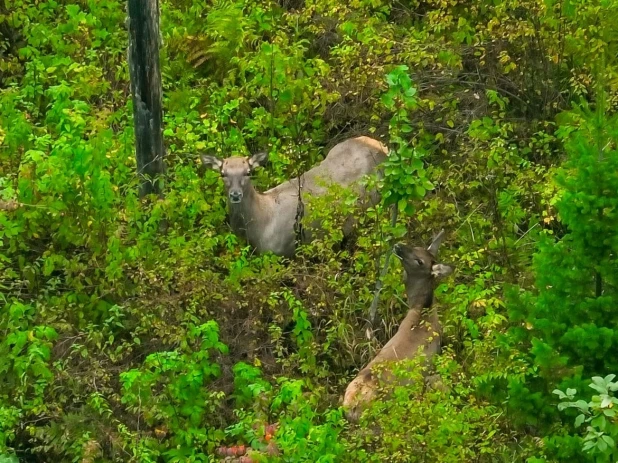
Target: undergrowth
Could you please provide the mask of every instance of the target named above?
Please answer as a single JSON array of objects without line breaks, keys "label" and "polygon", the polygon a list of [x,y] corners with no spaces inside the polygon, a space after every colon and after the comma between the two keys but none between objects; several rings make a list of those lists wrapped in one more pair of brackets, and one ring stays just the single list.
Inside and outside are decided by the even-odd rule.
[{"label": "undergrowth", "polygon": [[[536,341],[520,331],[543,328],[534,312],[507,316],[504,285],[532,288],[536,271],[552,272],[531,263],[539,236],[565,237],[568,225],[555,206],[570,181],[554,175],[564,160],[566,136],[583,125],[572,121],[571,101],[592,100],[602,71],[608,114],[617,104],[616,65],[609,59],[600,72],[591,55],[615,56],[616,2],[498,0],[491,7],[479,2],[429,0],[398,4],[380,0],[299,2],[174,0],[161,3],[162,63],[167,174],[162,198],[138,198],[126,48],[125,5],[119,1],[16,0],[0,8],[0,310],[0,461],[219,461],[218,447],[251,446],[254,461],[324,462],[345,461],[585,461],[581,437],[555,414],[557,401],[542,393],[573,371],[538,367],[526,352]],[[382,177],[366,180],[382,189],[384,202],[362,213],[345,190],[315,200],[314,214],[326,224],[325,238],[302,247],[293,260],[257,254],[228,229],[223,187],[216,173],[199,169],[198,154],[241,155],[268,149],[271,163],[253,178],[261,192],[312,167],[334,144],[358,134],[378,138],[393,150]],[[386,250],[396,239],[426,245],[441,227],[448,231],[441,260],[454,263],[458,272],[436,290],[445,336],[436,368],[447,389],[428,393],[403,387],[368,411],[359,428],[346,423],[339,404],[346,385],[395,331],[406,310],[401,266],[393,261],[382,283],[376,338],[368,342],[364,329]],[[359,219],[354,236],[342,241],[339,227],[349,212]],[[390,204],[398,207],[398,221],[391,225]]]}]

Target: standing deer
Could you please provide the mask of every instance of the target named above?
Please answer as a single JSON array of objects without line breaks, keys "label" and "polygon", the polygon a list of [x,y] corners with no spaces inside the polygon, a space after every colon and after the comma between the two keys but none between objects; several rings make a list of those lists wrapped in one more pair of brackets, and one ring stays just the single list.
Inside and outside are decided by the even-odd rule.
[{"label": "standing deer", "polygon": [[[385,161],[388,151],[379,141],[368,137],[359,137],[346,140],[333,147],[322,162],[305,173],[302,177],[287,181],[263,193],[256,191],[251,181],[250,174],[259,166],[264,164],[267,159],[267,153],[259,153],[249,157],[231,157],[223,160],[210,155],[201,155],[202,163],[206,166],[218,170],[224,181],[228,202],[231,227],[235,234],[243,237],[261,253],[270,251],[276,254],[289,257],[294,254],[296,237],[294,228],[297,218],[299,183],[302,198],[307,193],[314,196],[322,195],[327,192],[329,183],[346,187],[375,170],[376,166]],[[313,239],[310,232],[302,240],[307,243]],[[348,234],[350,230],[344,230],[344,234]]]},{"label": "standing deer", "polygon": [[[438,278],[448,276],[452,271],[451,267],[436,262],[439,247],[444,235],[443,229],[427,249],[416,247],[412,248],[399,243],[394,246],[394,253],[402,262],[406,275],[405,283],[409,309],[406,316],[401,323],[396,333],[379,352],[373,360],[367,365],[347,387],[343,403],[349,421],[357,421],[364,408],[377,395],[378,379],[387,382],[393,382],[392,375],[389,371],[393,362],[415,358],[420,355],[424,356],[427,364],[440,349],[442,330],[436,310],[432,309],[434,286]],[[376,364],[384,366],[379,379],[373,368]]]}]

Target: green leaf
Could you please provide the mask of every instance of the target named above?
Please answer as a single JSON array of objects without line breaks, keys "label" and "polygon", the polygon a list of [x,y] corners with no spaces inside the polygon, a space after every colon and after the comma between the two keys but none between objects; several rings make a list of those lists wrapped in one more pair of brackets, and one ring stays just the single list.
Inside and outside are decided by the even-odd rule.
[{"label": "green leaf", "polygon": [[603,397],[600,407],[605,408],[609,406],[609,405],[613,403],[612,398],[613,397],[607,396]]},{"label": "green leaf", "polygon": [[602,438],[605,442],[610,448],[614,448],[615,447],[615,443],[613,439],[613,438],[608,435],[603,435]]},{"label": "green leaf", "polygon": [[606,415],[600,415],[591,420],[591,426],[601,431],[605,431],[607,422],[605,416]]},{"label": "green leaf", "polygon": [[288,103],[292,101],[293,97],[292,91],[289,89],[285,89],[284,91],[279,94],[279,100],[284,103]]},{"label": "green leaf", "polygon": [[418,171],[422,170],[424,166],[422,160],[417,158],[415,158],[411,160],[410,164],[412,168]]},{"label": "green leaf", "polygon": [[575,427],[577,428],[583,424],[585,420],[585,415],[583,414],[581,414],[577,416],[575,420]]},{"label": "green leaf", "polygon": [[608,392],[606,387],[598,385],[599,384],[591,384],[588,386],[601,394],[605,394]]},{"label": "green leaf", "polygon": [[69,17],[74,18],[79,13],[80,9],[79,5],[68,5],[67,7],[66,5],[66,10]]},{"label": "green leaf", "polygon": [[595,448],[595,442],[593,441],[587,441],[589,442],[585,442],[582,448],[585,451],[591,450],[594,446]]},{"label": "green leaf", "polygon": [[404,94],[407,98],[411,98],[416,95],[417,91],[415,87],[410,87],[410,88],[406,90]]},{"label": "green leaf", "polygon": [[434,186],[432,182],[426,179],[425,179],[422,184],[425,189],[429,191],[434,189]]},{"label": "green leaf", "polygon": [[592,377],[593,384],[594,384],[605,389],[606,387],[607,386],[604,378],[597,376],[593,376],[595,377]]},{"label": "green leaf", "polygon": [[589,405],[588,402],[585,401],[580,399],[574,403],[574,407],[575,406],[586,413],[589,409]]},{"label": "green leaf", "polygon": [[600,452],[604,453],[607,449],[607,444],[603,439],[599,439],[597,442],[597,448],[598,448]]},{"label": "green leaf", "polygon": [[394,107],[394,96],[389,92],[382,95],[381,100],[382,103],[386,108],[390,110]]}]

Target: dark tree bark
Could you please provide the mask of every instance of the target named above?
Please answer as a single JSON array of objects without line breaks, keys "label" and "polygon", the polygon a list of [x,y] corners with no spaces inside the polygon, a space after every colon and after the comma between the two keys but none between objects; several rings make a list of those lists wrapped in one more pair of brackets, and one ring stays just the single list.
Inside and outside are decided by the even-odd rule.
[{"label": "dark tree bark", "polygon": [[152,193],[161,194],[160,182],[156,178],[164,173],[164,150],[162,130],[162,98],[161,77],[159,61],[159,0],[128,0],[129,26],[129,63],[132,97],[133,95],[137,171],[141,181],[140,186],[140,197]]}]

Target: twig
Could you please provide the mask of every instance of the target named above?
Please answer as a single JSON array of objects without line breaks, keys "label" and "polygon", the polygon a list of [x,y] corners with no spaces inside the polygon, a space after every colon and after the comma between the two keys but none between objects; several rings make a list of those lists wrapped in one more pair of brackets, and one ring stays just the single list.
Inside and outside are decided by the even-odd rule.
[{"label": "twig", "polygon": [[[377,313],[377,308],[379,300],[379,296],[383,286],[383,280],[389,268],[390,260],[393,251],[392,246],[387,249],[384,265],[376,282],[375,290],[369,313],[369,326],[367,330],[367,336],[370,340],[373,337],[372,328],[374,326]],[[395,228],[398,216],[398,205],[393,203],[391,214],[391,226]]]}]

